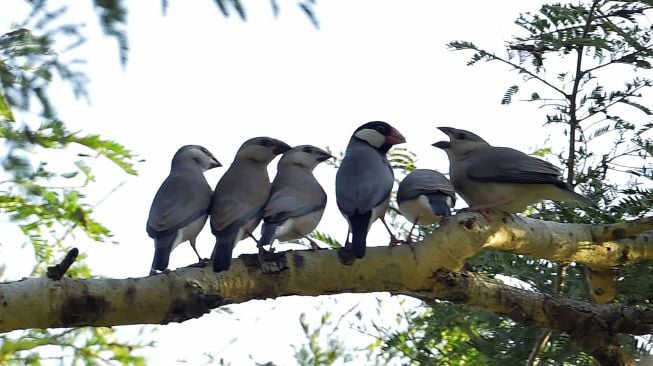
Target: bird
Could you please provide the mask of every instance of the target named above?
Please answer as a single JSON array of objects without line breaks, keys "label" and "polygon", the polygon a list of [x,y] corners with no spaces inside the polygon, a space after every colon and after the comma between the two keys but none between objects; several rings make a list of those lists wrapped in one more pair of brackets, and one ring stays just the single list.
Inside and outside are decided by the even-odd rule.
[{"label": "bird", "polygon": [[572,186],[561,180],[561,170],[549,162],[508,147],[494,147],[473,132],[451,127],[437,127],[449,137],[450,141],[438,141],[432,146],[445,150],[450,162],[450,178],[456,191],[469,205],[469,210],[483,213],[487,211],[497,211],[511,213],[523,212],[528,206],[545,199],[557,201],[574,201],[587,206],[598,207],[595,203],[588,198],[574,191]]},{"label": "bird", "polygon": [[268,164],[278,155],[283,153],[290,149],[289,145],[282,141],[269,137],[255,137],[244,142],[238,150],[232,163],[217,184],[211,200],[210,220],[211,232],[217,237],[212,254],[212,268],[214,272],[220,272],[229,269],[231,262],[231,257],[234,246],[241,240],[252,235],[252,231],[258,226],[262,216],[264,206],[269,197],[271,185],[267,169]]},{"label": "bird", "polygon": [[447,217],[451,215],[451,208],[454,206],[456,198],[454,188],[451,182],[441,173],[435,170],[429,169],[414,169],[401,181],[398,188],[396,200],[400,214],[413,224],[408,235],[408,242],[411,242],[412,232],[416,225],[426,226],[438,223],[442,217]]},{"label": "bird", "polygon": [[211,200],[212,190],[203,174],[206,170],[223,166],[205,147],[197,145],[185,145],[178,149],[172,159],[170,172],[159,188],[152,202],[146,226],[146,231],[150,237],[154,239],[155,251],[150,274],[154,274],[158,271],[165,271],[168,267],[171,251],[182,242],[189,241],[198,258],[200,264],[203,261],[196,248],[195,243],[196,237],[204,226],[208,217]]},{"label": "bird", "polygon": [[311,244],[312,249],[318,249],[317,244],[307,235],[316,228],[322,217],[327,201],[326,193],[313,174],[314,168],[321,162],[334,157],[326,151],[311,145],[300,145],[292,148],[284,153],[279,161],[277,168],[277,173],[272,183],[270,196],[263,210],[263,222],[258,247],[271,246],[275,239],[282,241],[288,241],[302,238],[306,238]]},{"label": "bird", "polygon": [[[398,241],[384,221],[384,215],[389,204],[390,196],[394,181],[394,174],[386,155],[389,149],[394,145],[404,143],[406,140],[402,134],[388,123],[380,121],[373,121],[364,124],[356,129],[350,139],[340,166],[337,171],[335,184],[337,205],[341,213],[347,220],[349,227],[345,246],[351,249],[357,258],[363,258],[365,254],[367,233],[374,221],[380,218],[391,237],[391,246]],[[351,243],[348,239],[351,232]]]}]

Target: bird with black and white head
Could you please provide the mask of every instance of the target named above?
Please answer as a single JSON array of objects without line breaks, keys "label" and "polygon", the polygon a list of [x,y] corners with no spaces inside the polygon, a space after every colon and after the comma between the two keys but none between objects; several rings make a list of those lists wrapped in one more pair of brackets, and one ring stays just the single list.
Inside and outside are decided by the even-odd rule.
[{"label": "bird with black and white head", "polygon": [[216,236],[216,241],[212,255],[212,267],[215,272],[220,272],[230,268],[232,257],[232,252],[237,242],[249,236],[258,225],[262,217],[263,208],[269,197],[271,185],[267,169],[268,164],[278,155],[283,153],[291,148],[282,141],[268,137],[256,137],[245,141],[238,150],[231,165],[219,181],[215,189],[211,202],[210,222],[212,233]]},{"label": "bird with black and white head", "polygon": [[197,145],[186,145],[177,150],[172,160],[170,173],[165,179],[158,190],[152,202],[146,227],[147,234],[154,239],[155,250],[150,275],[167,269],[171,252],[182,242],[189,241],[198,258],[199,264],[203,261],[196,248],[195,241],[197,236],[205,224],[208,217],[212,191],[203,174],[207,170],[223,165],[204,147]]},{"label": "bird with black and white head", "polygon": [[[380,121],[374,121],[363,124],[355,130],[350,139],[343,159],[336,175],[336,199],[339,210],[347,220],[349,227],[346,242],[346,247],[350,246],[357,258],[363,258],[365,254],[367,234],[371,226],[377,219],[381,219],[391,238],[391,245],[396,244],[398,241],[385,222],[384,216],[389,204],[390,196],[394,182],[394,174],[386,155],[391,147],[406,141],[403,135],[396,129],[388,123]],[[351,232],[351,242],[348,240]]]}]

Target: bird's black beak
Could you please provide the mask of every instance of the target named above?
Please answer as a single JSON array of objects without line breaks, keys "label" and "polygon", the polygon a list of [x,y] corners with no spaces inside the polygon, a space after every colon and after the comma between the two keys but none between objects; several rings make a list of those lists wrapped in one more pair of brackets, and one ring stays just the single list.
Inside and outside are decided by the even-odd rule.
[{"label": "bird's black beak", "polygon": [[281,154],[291,149],[291,147],[287,144],[281,141],[277,141],[276,145],[273,150],[276,155]]},{"label": "bird's black beak", "polygon": [[451,139],[452,139],[455,134],[456,129],[452,127],[437,127],[438,129],[444,133]]},{"label": "bird's black beak", "polygon": [[327,153],[323,154],[321,154],[317,159],[317,161],[322,162],[331,158],[333,158],[335,157]]},{"label": "bird's black beak", "polygon": [[451,148],[451,146],[450,142],[444,141],[440,141],[433,143],[432,146],[445,150]]},{"label": "bird's black beak", "polygon": [[210,169],[218,167],[222,167],[222,165],[217,159],[213,158],[210,163],[209,168]]}]

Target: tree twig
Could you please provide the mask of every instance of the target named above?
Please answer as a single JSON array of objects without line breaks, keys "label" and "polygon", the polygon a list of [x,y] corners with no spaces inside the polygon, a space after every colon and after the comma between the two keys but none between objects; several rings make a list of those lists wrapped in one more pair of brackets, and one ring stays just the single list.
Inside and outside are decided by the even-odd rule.
[{"label": "tree twig", "polygon": [[79,253],[79,250],[76,248],[72,248],[66,255],[62,262],[54,266],[51,266],[47,268],[46,276],[50,279],[55,281],[59,281],[65,274],[72,264],[73,264]]}]

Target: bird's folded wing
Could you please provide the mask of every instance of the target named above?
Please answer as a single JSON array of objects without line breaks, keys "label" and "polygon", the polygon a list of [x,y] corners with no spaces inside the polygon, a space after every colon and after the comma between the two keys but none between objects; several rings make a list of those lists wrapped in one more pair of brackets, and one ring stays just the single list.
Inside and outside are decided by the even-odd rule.
[{"label": "bird's folded wing", "polygon": [[272,196],[266,205],[263,215],[267,223],[268,222],[277,222],[285,220],[289,218],[301,216],[324,208],[326,205],[326,196],[322,197],[318,195],[314,197],[303,195],[303,196],[284,194],[273,194]]},{"label": "bird's folded wing", "polygon": [[211,190],[202,176],[201,179],[190,179],[186,176],[177,176],[173,175],[166,179],[157,193],[153,202],[146,228],[149,235],[153,237],[157,237],[166,235],[187,225],[203,215],[208,214],[208,210],[211,198]]},{"label": "bird's folded wing", "polygon": [[469,157],[465,163],[467,164],[466,175],[471,179],[479,181],[507,183],[515,183],[538,184],[555,183],[559,182],[560,170],[552,164],[546,161],[523,153],[517,150],[508,148],[492,147],[492,148],[476,151],[473,156]]}]

